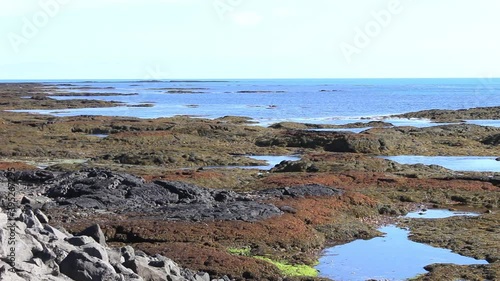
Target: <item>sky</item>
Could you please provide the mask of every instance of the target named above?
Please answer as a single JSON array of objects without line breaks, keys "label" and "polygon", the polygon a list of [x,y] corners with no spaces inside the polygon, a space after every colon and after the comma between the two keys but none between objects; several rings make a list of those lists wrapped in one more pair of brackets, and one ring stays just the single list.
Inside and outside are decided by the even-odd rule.
[{"label": "sky", "polygon": [[383,78],[500,77],[500,16],[500,0],[240,0],[0,0],[0,80],[19,79],[189,79],[272,78]]}]

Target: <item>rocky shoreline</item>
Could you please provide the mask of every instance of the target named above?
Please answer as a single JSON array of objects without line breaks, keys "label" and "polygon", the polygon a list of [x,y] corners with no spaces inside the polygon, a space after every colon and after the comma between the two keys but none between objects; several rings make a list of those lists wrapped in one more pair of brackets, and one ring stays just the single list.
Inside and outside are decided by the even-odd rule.
[{"label": "rocky shoreline", "polygon": [[477,108],[454,110],[439,110],[437,109],[420,111],[391,116],[391,117],[404,118],[423,118],[432,120],[434,122],[461,122],[464,120],[500,120],[500,107],[479,107]]},{"label": "rocky shoreline", "polygon": [[[498,144],[499,128],[465,124],[444,125],[426,128],[395,127],[383,122],[368,123],[371,129],[358,133],[313,130],[332,128],[364,128],[365,122],[340,126],[282,123],[265,128],[252,125],[248,118],[230,116],[213,120],[184,117],[149,119],[92,116],[60,117],[9,112],[4,110],[37,108],[54,109],[109,106],[115,103],[87,100],[56,100],[46,97],[51,93],[65,95],[64,90],[39,84],[1,84],[0,99],[0,197],[4,207],[0,215],[2,251],[8,253],[5,203],[12,199],[15,203],[16,215],[8,217],[18,225],[15,232],[20,245],[32,248],[19,249],[17,273],[8,272],[8,260],[2,258],[0,274],[10,280],[129,280],[319,280],[313,267],[321,251],[327,246],[381,235],[376,229],[386,223],[398,222],[410,228],[413,240],[449,249],[464,255],[487,259],[491,264],[479,266],[429,265],[427,273],[416,280],[494,280],[500,278],[499,234],[500,175],[496,173],[457,172],[433,165],[404,165],[376,157],[381,155],[500,156]],[[456,218],[432,221],[404,221],[398,216],[421,206],[445,208],[468,208],[485,214],[475,218]],[[498,107],[453,111],[432,111],[405,114],[402,118],[427,118],[440,123],[468,119],[498,119]],[[217,169],[213,166],[259,166],[263,161],[249,159],[247,155],[301,155],[300,161],[284,161],[269,171],[246,169]],[[73,276],[68,264],[82,265],[81,276]],[[103,233],[82,239],[97,224]],[[9,198],[9,185],[15,185],[16,195]],[[68,241],[79,240],[81,245],[73,245]],[[93,271],[97,277],[88,277]]]},{"label": "rocky shoreline", "polygon": [[[71,235],[64,230],[60,230],[49,225],[47,216],[39,209],[32,210],[28,204],[17,210],[15,214],[8,216],[1,209],[0,216],[0,226],[1,230],[8,229],[7,233],[2,231],[0,236],[2,260],[0,260],[0,279],[5,280],[37,280],[107,280],[133,280],[137,281],[148,280],[207,281],[211,280],[207,273],[197,272],[179,267],[176,263],[169,259],[160,255],[150,256],[141,251],[136,251],[131,247],[127,246],[119,248],[108,247],[103,232],[98,225],[93,225],[76,235]],[[7,245],[15,245],[15,251],[10,250],[5,251]],[[228,280],[226,276],[219,280]],[[15,244],[8,243],[15,240]]]}]

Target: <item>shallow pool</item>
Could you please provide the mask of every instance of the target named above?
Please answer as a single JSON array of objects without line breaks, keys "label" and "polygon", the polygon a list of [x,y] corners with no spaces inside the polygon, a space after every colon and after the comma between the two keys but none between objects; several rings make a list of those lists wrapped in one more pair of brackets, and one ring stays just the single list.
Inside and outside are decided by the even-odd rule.
[{"label": "shallow pool", "polygon": [[453,253],[450,250],[433,247],[425,244],[414,242],[408,239],[409,231],[395,226],[386,226],[379,229],[380,231],[385,233],[384,237],[379,237],[368,240],[357,240],[347,244],[330,248],[324,251],[323,257],[320,258],[319,264],[316,268],[319,272],[320,276],[339,281],[346,280],[353,281],[373,279],[382,280],[404,280],[428,272],[423,268],[427,265],[435,263],[450,263],[462,265],[477,264],[487,264],[486,260],[478,260]]},{"label": "shallow pool", "polygon": [[101,138],[105,138],[109,136],[110,135],[104,134],[91,134],[88,136],[92,136]]},{"label": "shallow pool", "polygon": [[249,158],[257,160],[262,160],[267,162],[267,165],[261,166],[239,166],[238,168],[248,169],[252,169],[269,170],[275,167],[275,166],[283,161],[297,161],[301,159],[301,157],[297,156],[292,156],[288,155],[290,156],[248,156]]},{"label": "shallow pool", "polygon": [[396,156],[380,157],[382,158],[394,161],[403,164],[414,164],[437,165],[456,171],[465,171],[488,172],[500,172],[500,161],[496,161],[497,156],[486,157],[474,156],[425,156],[404,155],[400,156]]},{"label": "shallow pool", "polygon": [[433,219],[446,218],[456,216],[476,216],[480,215],[477,213],[458,211],[454,211],[443,209],[428,209],[424,211],[419,211],[411,212],[404,216],[407,218],[416,218]]},{"label": "shallow pool", "polygon": [[[477,264],[488,264],[486,260],[479,260],[454,253],[449,250],[430,246],[425,244],[414,242],[408,239],[409,231],[393,225],[389,225],[378,229],[386,235],[368,240],[356,240],[350,243],[326,249],[316,268],[320,271],[320,276],[338,280],[350,280],[354,281],[371,279],[394,280],[402,280],[414,277],[420,274],[426,273],[424,266],[435,263],[450,263],[462,265]],[[411,218],[436,219],[457,216],[478,216],[478,213],[458,211],[452,211],[444,209],[427,209],[409,213],[404,217]]]},{"label": "shallow pool", "polygon": [[297,161],[301,159],[301,157],[299,156],[290,155],[280,156],[272,156],[263,155],[259,156],[247,156],[247,157],[252,159],[266,161],[267,163],[266,165],[256,166],[217,166],[203,167],[209,169],[225,168],[229,169],[234,168],[246,169],[269,170],[270,170],[283,161]]},{"label": "shallow pool", "polygon": [[364,131],[373,128],[371,127],[364,127],[362,128],[334,128],[316,129],[308,129],[308,131],[325,132],[345,132],[360,133]]}]

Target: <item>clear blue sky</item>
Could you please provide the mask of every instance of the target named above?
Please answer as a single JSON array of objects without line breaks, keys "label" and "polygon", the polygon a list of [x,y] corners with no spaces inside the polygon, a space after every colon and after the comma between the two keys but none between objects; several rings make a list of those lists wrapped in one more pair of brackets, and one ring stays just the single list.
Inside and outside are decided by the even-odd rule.
[{"label": "clear blue sky", "polygon": [[272,78],[414,77],[500,77],[500,15],[500,0],[353,0],[81,0],[0,0],[0,79],[86,79],[127,78],[154,79],[183,78]]}]

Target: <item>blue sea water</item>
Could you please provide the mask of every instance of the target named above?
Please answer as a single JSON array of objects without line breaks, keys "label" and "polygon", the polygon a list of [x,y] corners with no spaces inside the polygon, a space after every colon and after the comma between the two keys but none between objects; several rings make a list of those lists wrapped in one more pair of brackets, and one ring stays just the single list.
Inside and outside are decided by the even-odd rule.
[{"label": "blue sea water", "polygon": [[[197,117],[216,118],[229,115],[250,117],[263,126],[282,121],[290,121],[321,124],[344,124],[359,121],[379,120],[383,116],[429,109],[459,109],[500,105],[500,79],[483,80],[479,79],[277,79],[273,80],[149,81],[48,81],[49,85],[71,84],[60,88],[76,92],[138,94],[130,96],[53,97],[59,99],[69,99],[80,98],[123,102],[130,105],[145,103],[153,103],[154,107],[127,107],[54,110],[38,110],[30,112],[46,113],[61,116],[89,115],[128,116],[145,118],[168,117],[178,115],[188,115]],[[434,124],[424,120],[387,119],[397,125],[429,126]],[[500,126],[499,120],[474,121],[474,123]],[[179,90],[188,91],[180,94]],[[89,89],[73,89],[86,87]]]}]

